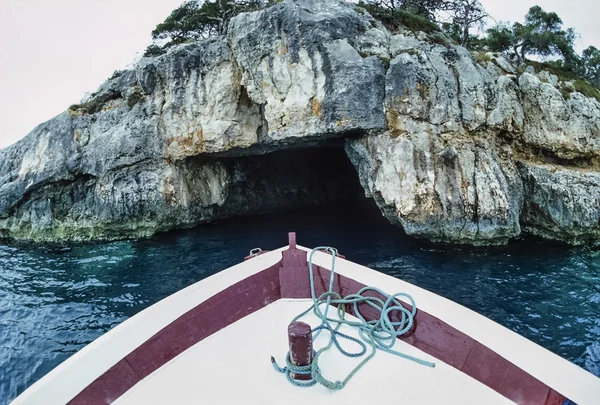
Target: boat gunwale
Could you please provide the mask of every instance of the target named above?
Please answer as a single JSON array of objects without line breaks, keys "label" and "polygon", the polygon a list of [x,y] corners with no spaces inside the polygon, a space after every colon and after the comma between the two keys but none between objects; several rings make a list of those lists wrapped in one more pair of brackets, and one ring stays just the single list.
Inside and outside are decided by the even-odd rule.
[{"label": "boat gunwale", "polygon": [[[451,334],[466,336],[472,341],[463,363],[457,364],[442,360],[491,387],[489,383],[477,378],[477,370],[463,370],[471,353],[492,353],[504,362],[504,367],[514,370],[519,370],[540,384],[547,386],[548,392],[542,401],[534,403],[542,405],[561,405],[566,398],[557,391],[565,393],[573,400],[581,405],[593,403],[591,398],[600,393],[600,380],[591,374],[489,319],[456,303],[406,282],[338,257],[336,264],[336,276],[339,281],[340,292],[345,294],[353,292],[365,285],[355,280],[359,279],[369,285],[394,285],[416,298],[418,307],[417,325],[429,316],[428,322],[440,322],[448,326]],[[286,252],[293,250],[286,246],[239,264],[198,282],[160,301],[136,315],[90,344],[62,364],[16,399],[14,403],[48,403],[48,395],[37,396],[41,402],[27,401],[52,383],[53,379],[68,371],[87,357],[91,357],[116,337],[122,335],[135,326],[133,320],[140,317],[147,321],[155,312],[170,308],[177,301],[193,294],[197,304],[184,312],[178,311],[179,315],[164,325],[118,360],[102,370],[95,369],[96,378],[84,386],[67,401],[59,401],[55,403],[93,403],[94,396],[107,393],[88,388],[105,377],[125,379],[128,385],[149,375],[148,370],[139,373],[128,361],[134,353],[170,326],[223,291],[275,267],[280,287],[279,294],[272,295],[269,299],[274,300],[281,298],[309,298],[306,286],[289,286],[290,277],[280,275],[285,272]],[[562,379],[554,386],[554,373],[546,372],[548,365],[530,368],[532,362],[541,357],[550,361],[551,365],[572,374],[567,379],[562,372]],[[313,257],[322,285],[331,265],[331,256],[320,252]],[[413,336],[408,336],[404,341],[438,358],[442,355]],[[527,349],[524,356],[515,356],[514,350],[506,350],[511,345]],[[507,393],[498,391],[497,387],[492,387],[508,398],[520,403],[516,397],[511,398]],[[165,357],[163,364],[182,352],[184,348],[170,357]],[[586,388],[583,393],[573,391],[581,388],[581,378]],[[310,249],[298,246],[305,256]],[[290,296],[289,292],[298,288],[304,289]],[[297,268],[296,263],[290,262],[288,268]],[[479,330],[474,329],[473,320],[479,325]],[[208,289],[214,293],[208,297]],[[125,392],[121,386],[119,395]],[[93,395],[81,395],[87,391]],[[263,307],[271,302],[265,300]]]}]

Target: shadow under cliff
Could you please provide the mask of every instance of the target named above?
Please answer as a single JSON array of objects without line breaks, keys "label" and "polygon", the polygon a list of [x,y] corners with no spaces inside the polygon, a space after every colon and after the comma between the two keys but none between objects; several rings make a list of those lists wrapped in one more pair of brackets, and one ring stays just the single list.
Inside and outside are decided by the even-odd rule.
[{"label": "shadow under cliff", "polygon": [[227,188],[228,194],[224,204],[216,209],[216,218],[224,218],[281,212],[291,210],[337,205],[337,206],[352,205],[357,203],[371,205],[370,209],[378,211],[374,202],[366,199],[357,173],[341,145],[315,148],[290,149],[257,156],[226,158],[219,159],[230,175],[230,183]]}]

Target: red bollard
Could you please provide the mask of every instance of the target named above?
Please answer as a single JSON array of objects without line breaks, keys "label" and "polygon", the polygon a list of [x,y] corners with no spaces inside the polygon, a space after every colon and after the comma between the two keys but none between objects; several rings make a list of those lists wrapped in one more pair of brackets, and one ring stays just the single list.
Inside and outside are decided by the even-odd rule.
[{"label": "red bollard", "polygon": [[[311,327],[307,323],[301,322],[294,322],[288,326],[288,334],[290,358],[292,364],[299,366],[306,366],[311,364],[313,357],[312,334]],[[291,377],[297,380],[308,380],[312,379],[311,374],[299,374],[291,373]]]}]

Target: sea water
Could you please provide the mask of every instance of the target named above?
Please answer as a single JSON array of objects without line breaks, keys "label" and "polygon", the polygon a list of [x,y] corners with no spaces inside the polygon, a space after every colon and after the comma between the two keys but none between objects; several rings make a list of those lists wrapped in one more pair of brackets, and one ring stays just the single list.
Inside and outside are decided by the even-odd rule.
[{"label": "sea water", "polygon": [[287,245],[287,231],[296,231],[299,244],[309,247],[320,245],[334,246],[350,260],[405,280],[455,301],[488,317],[588,370],[600,377],[600,252],[587,248],[569,248],[536,240],[518,240],[505,247],[485,248],[447,247],[418,242],[364,207],[330,207],[223,221],[189,230],[166,233],[146,240],[88,244],[60,244],[0,243],[0,405],[7,403],[67,358],[101,335],[146,307],[187,286],[241,261],[252,248],[272,249]]}]

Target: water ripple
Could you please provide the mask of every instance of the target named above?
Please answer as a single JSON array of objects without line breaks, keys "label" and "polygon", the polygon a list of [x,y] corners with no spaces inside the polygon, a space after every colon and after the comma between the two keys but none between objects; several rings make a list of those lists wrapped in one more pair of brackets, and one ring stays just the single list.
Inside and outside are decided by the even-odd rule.
[{"label": "water ripple", "polygon": [[600,252],[583,249],[569,249],[521,241],[507,247],[490,249],[448,248],[419,244],[376,216],[334,209],[233,220],[186,231],[161,235],[149,240],[88,245],[0,245],[0,405],[4,405],[52,369],[84,346],[137,312],[184,287],[238,262],[254,247],[272,249],[286,244],[286,232],[296,229],[300,243],[306,246],[333,245],[350,259],[428,289],[483,314],[600,376]]}]

